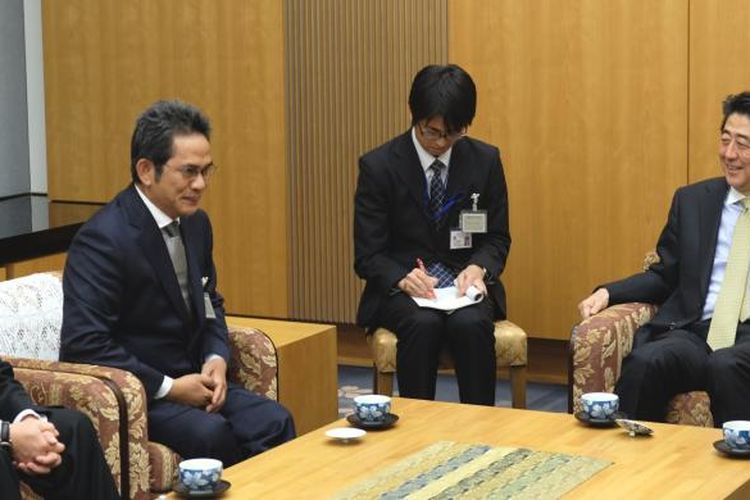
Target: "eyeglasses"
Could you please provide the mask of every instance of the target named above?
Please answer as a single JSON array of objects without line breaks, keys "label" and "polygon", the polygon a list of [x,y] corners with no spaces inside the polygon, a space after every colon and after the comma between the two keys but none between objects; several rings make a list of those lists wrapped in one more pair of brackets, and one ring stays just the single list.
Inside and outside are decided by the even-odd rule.
[{"label": "eyeglasses", "polygon": [[465,127],[458,131],[449,133],[419,124],[420,130],[424,138],[430,141],[436,141],[440,139],[445,139],[452,142],[457,140],[465,136],[467,132],[467,128]]},{"label": "eyeglasses", "polygon": [[184,165],[176,167],[171,166],[168,164],[165,165],[181,173],[184,179],[191,182],[195,180],[200,174],[207,183],[211,177],[216,171],[218,167],[212,163],[204,167],[200,167],[196,165]]}]

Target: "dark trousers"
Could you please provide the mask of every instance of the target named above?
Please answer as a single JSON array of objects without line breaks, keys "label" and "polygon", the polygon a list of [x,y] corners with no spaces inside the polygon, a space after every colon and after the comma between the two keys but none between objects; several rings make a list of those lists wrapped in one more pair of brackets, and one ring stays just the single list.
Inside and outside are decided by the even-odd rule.
[{"label": "dark trousers", "polygon": [[184,458],[193,458],[202,457],[219,459],[227,467],[292,439],[296,436],[293,420],[290,414],[283,406],[267,398],[250,392],[237,384],[229,383],[225,404],[218,413],[208,413],[202,409],[175,403],[162,399],[151,402],[148,414],[149,435],[150,439],[168,446]]},{"label": "dark trousers", "polygon": [[407,294],[399,293],[389,297],[381,306],[378,317],[380,325],[394,332],[397,337],[397,375],[400,396],[421,399],[434,399],[439,355],[444,345],[449,350],[454,361],[461,402],[486,405],[495,405],[496,366],[493,309],[492,301],[487,298],[478,304],[459,309],[449,314],[438,310],[419,307]]},{"label": "dark trousers", "polygon": [[47,411],[48,420],[52,422],[60,433],[59,440],[65,444],[66,448],[62,456],[62,463],[48,474],[42,475],[28,475],[20,472],[13,466],[10,454],[4,450],[0,452],[0,493],[2,498],[20,498],[19,489],[19,480],[23,481],[39,494],[48,499],[113,499],[120,498],[112,476],[101,449],[97,435],[89,419],[84,415],[76,411],[54,408]]},{"label": "dark trousers", "polygon": [[669,401],[677,394],[697,390],[707,391],[711,401],[711,410],[716,426],[721,426],[723,422],[735,419],[750,419],[750,325],[744,324],[740,325],[734,346],[712,352],[705,341],[710,321],[700,321],[680,330],[674,330],[655,335],[652,339],[636,347],[623,361],[622,372],[614,390],[620,396],[620,409],[632,418],[654,421],[665,421]]}]

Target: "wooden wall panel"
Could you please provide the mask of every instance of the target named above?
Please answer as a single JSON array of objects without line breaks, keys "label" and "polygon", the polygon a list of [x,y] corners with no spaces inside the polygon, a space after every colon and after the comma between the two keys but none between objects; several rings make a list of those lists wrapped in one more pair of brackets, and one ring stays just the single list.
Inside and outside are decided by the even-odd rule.
[{"label": "wooden wall panel", "polygon": [[662,227],[674,188],[686,182],[688,9],[685,0],[612,0],[529,1],[503,0],[452,0],[449,4],[449,59],[464,66],[475,78],[479,92],[477,120],[468,133],[500,146],[509,186],[512,244],[508,267],[503,278],[509,292],[509,316],[535,337],[568,339],[571,326],[578,321],[576,305],[597,284],[638,271],[644,252],[652,248]]},{"label": "wooden wall panel", "polygon": [[750,16],[750,3],[744,0],[690,0],[690,56],[689,159],[689,174],[691,182],[706,178],[723,175],[718,158],[719,133],[722,117],[721,104],[727,95],[750,90],[750,67],[748,63],[747,48],[750,44],[750,32],[747,27]]},{"label": "wooden wall panel", "polygon": [[352,216],[358,156],[407,129],[411,123],[407,101],[413,75],[428,63],[445,63],[447,59],[446,0],[315,0],[286,0],[286,17],[290,188],[290,275],[291,317],[299,319],[353,323],[362,285],[353,272]]},{"label": "wooden wall panel", "polygon": [[46,109],[50,199],[57,201],[78,202],[106,202],[129,182],[129,141],[136,116],[156,99],[177,97],[200,106],[213,121],[213,158],[220,167],[202,203],[214,223],[215,253],[222,291],[226,297],[228,310],[234,313],[284,317],[287,313],[287,191],[284,113],[284,52],[282,2],[275,0],[68,0],[43,2]]}]

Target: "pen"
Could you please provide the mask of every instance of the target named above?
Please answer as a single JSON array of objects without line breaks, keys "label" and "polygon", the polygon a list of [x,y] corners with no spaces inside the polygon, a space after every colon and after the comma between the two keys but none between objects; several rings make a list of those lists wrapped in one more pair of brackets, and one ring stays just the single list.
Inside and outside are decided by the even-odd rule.
[{"label": "pen", "polygon": [[427,274],[427,271],[424,265],[424,263],[422,259],[418,257],[417,256],[416,263],[418,268],[426,274]]}]

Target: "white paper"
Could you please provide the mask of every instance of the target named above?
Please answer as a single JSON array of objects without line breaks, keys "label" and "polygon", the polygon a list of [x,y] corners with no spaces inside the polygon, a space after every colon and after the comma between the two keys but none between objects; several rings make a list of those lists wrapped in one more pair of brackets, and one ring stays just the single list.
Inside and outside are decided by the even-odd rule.
[{"label": "white paper", "polygon": [[455,285],[450,287],[440,288],[433,289],[437,298],[431,299],[412,297],[415,302],[421,307],[425,307],[437,309],[445,311],[451,311],[483,301],[484,295],[476,287],[470,286],[467,290],[465,295],[458,297],[458,289]]}]

